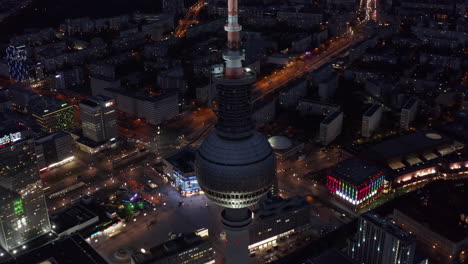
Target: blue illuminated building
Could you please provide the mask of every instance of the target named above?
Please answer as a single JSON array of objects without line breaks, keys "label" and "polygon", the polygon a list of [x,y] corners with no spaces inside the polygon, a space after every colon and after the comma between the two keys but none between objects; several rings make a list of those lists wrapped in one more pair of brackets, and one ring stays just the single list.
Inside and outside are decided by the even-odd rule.
[{"label": "blue illuminated building", "polygon": [[9,46],[6,50],[7,63],[8,63],[10,78],[19,82],[28,81],[30,77],[29,75],[29,71],[27,63],[27,53],[26,48],[23,44],[23,46]]},{"label": "blue illuminated building", "polygon": [[194,167],[196,150],[192,147],[185,147],[165,157],[163,161],[164,167],[164,173],[166,178],[170,180],[173,185],[179,190],[182,195],[187,196],[195,195],[202,193],[198,183],[195,173],[195,169]]}]

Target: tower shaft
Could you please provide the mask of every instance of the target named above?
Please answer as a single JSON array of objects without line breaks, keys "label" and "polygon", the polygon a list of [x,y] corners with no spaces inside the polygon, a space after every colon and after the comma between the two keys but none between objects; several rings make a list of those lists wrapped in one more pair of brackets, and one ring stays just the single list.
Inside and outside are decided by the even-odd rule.
[{"label": "tower shaft", "polygon": [[238,0],[228,0],[228,19],[226,27],[225,25],[225,30],[227,33],[227,44],[228,50],[224,53],[223,57],[226,62],[225,78],[230,79],[239,79],[244,76],[244,72],[242,66],[242,61],[245,57],[240,50],[240,32],[242,29],[238,22]]}]

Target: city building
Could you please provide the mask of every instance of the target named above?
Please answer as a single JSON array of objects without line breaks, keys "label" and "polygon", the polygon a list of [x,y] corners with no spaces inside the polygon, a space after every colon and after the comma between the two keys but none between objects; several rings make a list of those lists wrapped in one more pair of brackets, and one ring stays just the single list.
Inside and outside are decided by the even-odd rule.
[{"label": "city building", "polygon": [[50,169],[58,167],[63,165],[74,160],[74,156],[73,151],[74,143],[73,139],[71,135],[65,132],[59,132],[38,138],[36,138],[35,142],[35,146],[37,157],[38,165],[41,172]]},{"label": "city building", "polygon": [[41,96],[30,101],[28,105],[28,110],[36,120],[37,125],[39,125],[42,130],[47,133],[53,133],[61,131],[65,131],[71,129],[74,124],[74,111],[73,106],[65,102],[52,97],[45,97]]},{"label": "city building", "polygon": [[27,53],[26,48],[23,44],[22,46],[9,46],[6,50],[6,56],[9,69],[10,79],[14,80],[18,82],[22,82],[29,81],[29,67],[27,63],[28,56]]},{"label": "city building", "polygon": [[72,69],[60,71],[56,72],[56,74],[51,76],[50,81],[51,79],[51,85],[53,90],[61,91],[62,90],[66,90],[66,89],[70,90],[79,86],[84,83],[84,77],[83,68],[82,68],[78,66],[74,66]]},{"label": "city building", "polygon": [[401,128],[405,129],[409,129],[411,122],[415,120],[417,112],[418,101],[414,98],[411,98],[406,102],[401,111],[400,126]]},{"label": "city building", "polygon": [[415,235],[419,246],[428,251],[429,257],[433,256],[437,256],[442,263],[451,263],[456,260],[460,260],[466,258],[466,250],[468,247],[468,222],[466,218],[467,213],[466,199],[468,199],[466,189],[466,180],[456,180],[452,181],[438,181],[427,184],[420,192],[413,192],[401,197],[396,201],[392,217],[395,223],[407,231]]},{"label": "city building", "polygon": [[214,252],[211,241],[209,239],[207,230],[205,229],[200,231],[186,234],[156,246],[149,249],[144,249],[132,255],[131,260],[131,264],[178,264],[182,263],[199,264],[214,264]]},{"label": "city building", "polygon": [[279,160],[284,160],[289,158],[295,155],[304,148],[304,143],[300,142],[296,140],[292,140],[284,136],[273,136],[268,139],[268,141],[275,152],[276,155]]},{"label": "city building", "polygon": [[378,127],[380,123],[382,115],[382,106],[378,104],[374,104],[365,112],[362,118],[362,126],[361,135],[364,137],[370,137],[373,133]]},{"label": "city building", "polygon": [[351,244],[348,249],[348,255],[359,263],[372,264],[391,264],[395,263],[406,264],[414,264],[414,260],[416,244],[416,237],[410,234],[398,226],[387,220],[380,217],[372,212],[364,213],[359,219],[358,231],[355,237],[351,240]]},{"label": "city building", "polygon": [[282,108],[286,108],[287,109],[292,108],[296,108],[299,99],[305,97],[307,94],[308,81],[303,79],[299,79],[299,80],[287,85],[289,86],[286,89],[282,90],[278,98],[279,104]]},{"label": "city building", "polygon": [[311,228],[310,217],[311,207],[305,198],[296,196],[288,199],[284,199],[278,196],[268,198],[261,202],[258,210],[254,211],[254,220],[250,229],[250,240],[249,251],[254,252],[260,249],[267,249],[276,246],[282,246],[286,247],[291,242],[282,243],[286,238],[293,237],[297,239],[303,238],[311,234],[312,226]]},{"label": "city building", "polygon": [[29,89],[22,85],[18,85],[14,84],[16,85],[11,85],[7,87],[9,95],[9,96],[11,100],[13,109],[16,111],[23,113],[27,113],[28,111],[28,105],[30,101],[39,97],[40,97],[40,95],[35,93],[30,89]]},{"label": "city building", "polygon": [[321,144],[323,145],[327,145],[329,144],[336,139],[337,136],[341,134],[342,130],[343,116],[343,112],[339,111],[329,114],[320,124],[319,139]]},{"label": "city building", "polygon": [[6,129],[0,131],[0,187],[2,188],[0,198],[2,201],[0,204],[0,245],[5,249],[9,251],[21,246],[49,232],[50,228],[47,209],[37,162],[37,156],[35,150],[35,144],[34,140],[30,138],[29,131],[25,127],[19,126]]},{"label": "city building", "polygon": [[145,93],[126,91],[119,89],[104,89],[103,95],[115,99],[117,110],[128,114],[132,116],[138,117],[143,119],[150,124],[157,125],[178,115],[179,113],[179,98],[177,92],[167,92],[161,95],[152,96]]},{"label": "city building", "polygon": [[277,100],[274,98],[269,98],[266,100],[260,100],[255,102],[257,103],[254,103],[252,119],[253,119],[257,128],[265,125],[273,121],[276,115],[276,104]]},{"label": "city building", "polygon": [[106,95],[104,90],[108,88],[119,89],[121,86],[121,81],[105,76],[101,75],[99,76],[92,76],[90,79],[90,88],[91,86],[92,95]]},{"label": "city building", "polygon": [[463,144],[444,135],[431,130],[423,130],[421,131],[411,132],[401,135],[394,135],[377,141],[354,145],[346,147],[343,151],[344,156],[358,157],[362,159],[376,164],[380,167],[386,170],[386,179],[392,188],[420,183],[424,182],[438,175],[440,168],[439,164],[445,164],[448,162],[444,158],[456,153],[464,148]]},{"label": "city building", "polygon": [[336,195],[347,202],[352,207],[356,209],[368,203],[380,195],[385,183],[385,177],[382,169],[376,166],[359,159],[352,158],[343,161],[329,171],[327,178],[327,187],[331,193]]},{"label": "city building", "polygon": [[195,163],[196,151],[193,147],[187,146],[167,156],[165,156],[163,160],[164,168],[163,170],[165,175],[171,179],[173,185],[180,191],[183,196],[189,196],[199,194],[201,190],[196,177],[195,172]]},{"label": "city building", "polygon": [[309,259],[305,264],[335,264],[359,264],[341,251],[335,248],[333,248],[325,251],[318,256],[314,258]]},{"label": "city building", "polygon": [[53,241],[31,250],[29,250],[23,254],[12,256],[2,264],[29,264],[33,263],[48,264],[62,263],[73,264],[108,264],[108,262],[96,251],[78,234],[73,234],[70,236],[61,238]]},{"label": "city building", "polygon": [[179,93],[184,95],[187,90],[188,86],[184,73],[184,72],[182,67],[176,67],[160,73],[157,78],[157,83],[160,88],[164,90],[175,90]]},{"label": "city building", "polygon": [[54,213],[50,215],[51,224],[53,225],[53,229],[55,233],[59,236],[67,236],[95,224],[99,222],[99,218],[98,215],[92,212],[78,202],[58,212]]},{"label": "city building", "polygon": [[118,137],[116,105],[114,100],[105,96],[100,95],[98,96],[93,96],[83,101],[79,104],[81,116],[83,136],[97,143],[109,141],[115,141]]},{"label": "city building", "polygon": [[313,100],[307,99],[299,99],[298,101],[297,110],[298,110],[300,114],[307,116],[308,115],[323,115],[327,116],[332,113],[339,111],[341,108],[339,105],[328,103]]},{"label": "city building", "polygon": [[222,226],[225,234],[224,244],[225,248],[224,263],[231,264],[248,263],[250,260],[248,248],[249,244],[249,226],[252,221],[252,211],[248,208],[255,205],[272,190],[276,183],[276,160],[273,150],[265,137],[254,130],[255,125],[252,120],[252,109],[251,96],[253,85],[256,80],[255,72],[242,66],[242,62],[245,58],[241,48],[241,39],[240,32],[242,28],[238,23],[238,2],[229,0],[227,5],[228,15],[228,23],[224,28],[227,33],[227,49],[222,56],[225,61],[224,73],[214,76],[213,81],[216,88],[217,114],[217,123],[214,130],[205,138],[197,153],[195,167],[198,182],[203,191],[208,198],[223,208],[221,215]]}]

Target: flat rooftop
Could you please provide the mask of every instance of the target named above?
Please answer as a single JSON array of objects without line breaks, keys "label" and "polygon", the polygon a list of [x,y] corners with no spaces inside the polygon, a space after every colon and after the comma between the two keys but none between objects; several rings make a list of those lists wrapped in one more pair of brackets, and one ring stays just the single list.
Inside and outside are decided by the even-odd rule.
[{"label": "flat rooftop", "polygon": [[377,104],[373,104],[372,106],[368,108],[369,109],[365,112],[364,116],[370,117],[374,115],[381,107],[381,105]]},{"label": "flat rooftop", "polygon": [[415,236],[410,234],[401,228],[397,225],[371,212],[366,213],[361,216],[366,220],[381,228],[388,233],[396,237],[401,241],[408,242],[406,243],[410,243],[415,242],[416,238]]},{"label": "flat rooftop", "polygon": [[336,111],[326,117],[321,123],[322,124],[328,125],[329,124],[341,115],[343,113],[340,111]]},{"label": "flat rooftop", "polygon": [[418,131],[407,134],[384,139],[375,143],[371,143],[368,147],[363,150],[361,154],[374,160],[386,161],[392,158],[405,156],[411,154],[415,154],[427,151],[435,150],[438,147],[444,144],[449,144],[453,142],[452,139],[433,131]]},{"label": "flat rooftop", "polygon": [[40,247],[29,251],[12,259],[2,262],[2,264],[80,264],[109,264],[78,234],[74,234],[68,237],[51,242]]},{"label": "flat rooftop", "polygon": [[376,175],[383,170],[375,165],[374,165],[360,159],[355,158],[351,158],[343,161],[336,166],[332,170],[332,175],[342,180],[352,184],[357,185],[367,182],[370,178]]},{"label": "flat rooftop", "polygon": [[201,237],[193,233],[189,233],[182,236],[166,242],[149,249],[149,251],[145,255],[139,252],[133,255],[134,263],[139,264],[147,264],[154,263],[159,260],[184,252],[191,248],[198,246],[204,243],[209,243],[208,237]]},{"label": "flat rooftop", "polygon": [[460,224],[460,215],[468,213],[468,192],[465,191],[468,189],[468,181],[466,180],[444,181],[440,181],[429,183],[424,188],[417,192],[413,192],[396,199],[392,204],[394,205],[394,210],[397,210],[408,216],[428,229],[454,242],[458,242],[468,237],[468,230],[465,226]]},{"label": "flat rooftop", "polygon": [[50,219],[56,226],[55,232],[59,233],[63,232],[73,227],[84,223],[98,216],[80,204],[75,204],[57,213],[51,214]]},{"label": "flat rooftop", "polygon": [[100,105],[101,103],[113,100],[112,98],[106,96],[100,95],[95,95],[97,96],[92,96],[86,99],[79,103],[92,107],[96,107]]},{"label": "flat rooftop", "polygon": [[188,146],[181,149],[163,158],[171,164],[176,168],[182,172],[185,173],[189,173],[194,171],[195,169],[195,163],[196,149],[192,147]]},{"label": "flat rooftop", "polygon": [[64,108],[71,107],[71,105],[64,101],[57,99],[53,97],[47,97],[41,96],[30,101],[28,105],[29,109],[32,114],[41,115],[47,114],[58,110]]},{"label": "flat rooftop", "polygon": [[359,264],[344,253],[336,248],[332,248],[323,252],[318,256],[312,259],[312,264]]},{"label": "flat rooftop", "polygon": [[415,98],[412,98],[408,100],[403,107],[403,109],[408,109],[412,108],[415,103],[416,105],[416,101],[417,102]]}]

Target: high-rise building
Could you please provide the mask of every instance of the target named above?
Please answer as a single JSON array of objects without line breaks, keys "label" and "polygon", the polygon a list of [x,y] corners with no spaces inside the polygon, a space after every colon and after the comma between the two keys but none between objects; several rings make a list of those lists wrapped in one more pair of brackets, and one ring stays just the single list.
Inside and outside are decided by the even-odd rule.
[{"label": "high-rise building", "polygon": [[93,96],[81,102],[80,107],[82,123],[83,135],[88,138],[96,142],[113,141],[118,137],[117,120],[117,114],[114,100],[104,96]]},{"label": "high-rise building", "polygon": [[228,48],[223,57],[226,62],[223,74],[216,74],[213,79],[216,88],[217,114],[218,119],[215,130],[204,140],[197,154],[196,161],[196,173],[200,187],[208,198],[224,208],[221,215],[224,231],[226,235],[225,242],[226,249],[225,264],[249,263],[249,226],[252,221],[252,213],[248,207],[255,205],[272,190],[276,179],[276,162],[275,155],[270,145],[264,136],[254,130],[252,119],[251,90],[256,78],[255,72],[242,66],[243,55],[240,43],[240,32],[242,28],[238,23],[238,0],[228,0],[228,22],[224,29],[227,31]]},{"label": "high-rise building", "polygon": [[74,123],[74,113],[73,106],[63,101],[53,98],[47,98],[41,96],[30,101],[28,105],[30,109],[28,109],[36,120],[37,125],[39,125],[44,132],[49,133],[53,133],[70,129]]},{"label": "high-rise building", "polygon": [[378,128],[382,115],[382,106],[378,104],[373,104],[364,114],[362,118],[362,129],[361,133],[363,137],[370,137],[374,131]]},{"label": "high-rise building", "polygon": [[322,145],[326,145],[330,144],[333,140],[335,140],[338,135],[341,134],[342,129],[343,117],[343,112],[339,111],[337,111],[327,116],[320,124],[320,142]]},{"label": "high-rise building", "polygon": [[406,102],[401,111],[400,126],[404,129],[409,129],[411,122],[415,120],[417,112],[417,108],[418,104],[417,100],[415,98],[411,98]]},{"label": "high-rise building", "polygon": [[38,138],[36,138],[36,149],[37,159],[40,171],[44,171],[50,169],[60,166],[72,161],[74,159],[73,150],[74,143],[73,139],[71,135],[65,132],[58,132],[53,134]]},{"label": "high-rise building", "polygon": [[19,126],[14,128],[6,129],[0,131],[0,245],[7,250],[11,250],[20,246],[50,231],[49,219],[37,163],[34,140],[29,137],[28,130],[23,127]]},{"label": "high-rise building", "polygon": [[354,239],[348,249],[348,255],[359,263],[368,264],[392,264],[396,263],[403,264],[414,264],[416,238],[402,229],[398,226],[386,220],[371,212],[364,214],[360,217],[358,227],[359,229]]},{"label": "high-rise building", "polygon": [[9,46],[6,50],[7,63],[8,63],[10,78],[16,81],[20,82],[29,81],[29,71],[27,63],[27,53],[26,48],[23,44],[23,46]]}]

